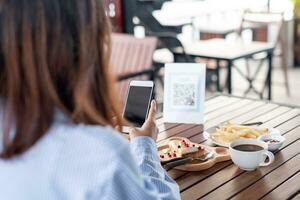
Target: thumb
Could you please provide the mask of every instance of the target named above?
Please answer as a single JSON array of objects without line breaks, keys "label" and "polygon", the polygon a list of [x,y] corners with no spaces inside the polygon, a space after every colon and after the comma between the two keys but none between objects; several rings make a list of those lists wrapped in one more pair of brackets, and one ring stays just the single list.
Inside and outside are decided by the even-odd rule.
[{"label": "thumb", "polygon": [[153,100],[152,99],[151,104],[149,111],[148,116],[143,126],[144,127],[152,126],[152,125],[155,120],[155,116],[157,108],[156,109],[157,105],[156,107],[156,102],[157,101]]},{"label": "thumb", "polygon": [[157,101],[153,100],[152,99],[151,104],[149,112],[147,119],[148,121],[148,119],[153,120],[155,119],[155,116],[157,108],[156,102]]}]

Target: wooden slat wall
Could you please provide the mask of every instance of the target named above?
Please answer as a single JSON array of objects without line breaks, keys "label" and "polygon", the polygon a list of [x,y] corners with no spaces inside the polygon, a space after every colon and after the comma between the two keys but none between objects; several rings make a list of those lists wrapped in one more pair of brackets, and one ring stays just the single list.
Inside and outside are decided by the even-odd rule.
[{"label": "wooden slat wall", "polygon": [[[152,68],[153,60],[153,53],[156,48],[157,44],[157,38],[153,37],[148,37],[140,39],[136,38],[132,35],[124,34],[112,33],[112,47],[110,63],[113,69],[114,73],[118,77],[148,70]],[[129,82],[134,78],[129,78],[131,79],[124,80],[118,83],[118,93],[123,101],[125,96]],[[143,80],[150,78],[146,76],[138,76],[133,79]]]}]

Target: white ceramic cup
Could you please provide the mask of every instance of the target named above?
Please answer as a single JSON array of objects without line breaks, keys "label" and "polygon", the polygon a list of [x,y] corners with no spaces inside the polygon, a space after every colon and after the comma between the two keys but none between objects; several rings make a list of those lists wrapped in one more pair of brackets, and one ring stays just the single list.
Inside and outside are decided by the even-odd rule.
[{"label": "white ceramic cup", "polygon": [[[229,150],[231,157],[232,161],[240,168],[247,171],[252,171],[256,169],[257,167],[262,166],[267,166],[271,164],[274,160],[274,154],[269,151],[268,150],[268,146],[265,142],[254,139],[239,139],[239,140],[232,142],[229,146]],[[234,147],[238,146],[239,145],[247,145],[245,144],[256,145],[261,147],[264,149],[257,151],[243,151],[234,149]],[[269,158],[268,162],[265,161],[267,157]]]}]

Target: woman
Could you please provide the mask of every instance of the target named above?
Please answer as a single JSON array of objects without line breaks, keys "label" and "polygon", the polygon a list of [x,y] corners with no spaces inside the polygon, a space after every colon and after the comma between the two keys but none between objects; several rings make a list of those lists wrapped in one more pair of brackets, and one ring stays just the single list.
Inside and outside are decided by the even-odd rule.
[{"label": "woman", "polygon": [[1,99],[0,124],[1,145],[0,150],[0,199],[158,199],[180,199],[178,186],[166,173],[160,165],[155,146],[155,141],[157,133],[154,121],[156,102],[152,102],[149,116],[142,128],[138,129],[132,129],[130,133],[130,143],[112,128],[120,124],[121,120],[117,117],[119,112],[112,86],[113,80],[109,74],[108,60],[109,56],[109,40],[110,36],[109,27],[101,0],[0,0],[0,95]]}]

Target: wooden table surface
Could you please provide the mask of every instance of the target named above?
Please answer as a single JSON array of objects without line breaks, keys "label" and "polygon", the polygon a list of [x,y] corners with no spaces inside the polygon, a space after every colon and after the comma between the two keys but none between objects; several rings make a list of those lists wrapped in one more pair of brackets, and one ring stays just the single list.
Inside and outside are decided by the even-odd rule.
[{"label": "wooden table surface", "polygon": [[[286,137],[286,141],[279,151],[275,152],[275,161],[269,166],[260,168],[252,172],[248,172],[241,170],[230,161],[222,162],[207,170],[198,172],[186,172],[173,169],[168,171],[169,175],[174,178],[179,185],[181,192],[181,196],[183,200],[203,199],[215,199],[219,200],[224,199],[285,199],[300,198],[300,108],[276,104],[271,102],[226,96],[216,96],[205,101],[205,115],[207,119],[204,130],[228,120],[238,123],[253,122],[262,121],[264,127],[274,127],[280,130],[282,134]],[[202,134],[203,130],[203,126],[199,125],[175,124],[164,124],[162,119],[158,119],[157,122],[160,132],[157,140],[162,140],[172,136],[181,136],[189,138],[192,142],[205,143],[205,139]]]}]

